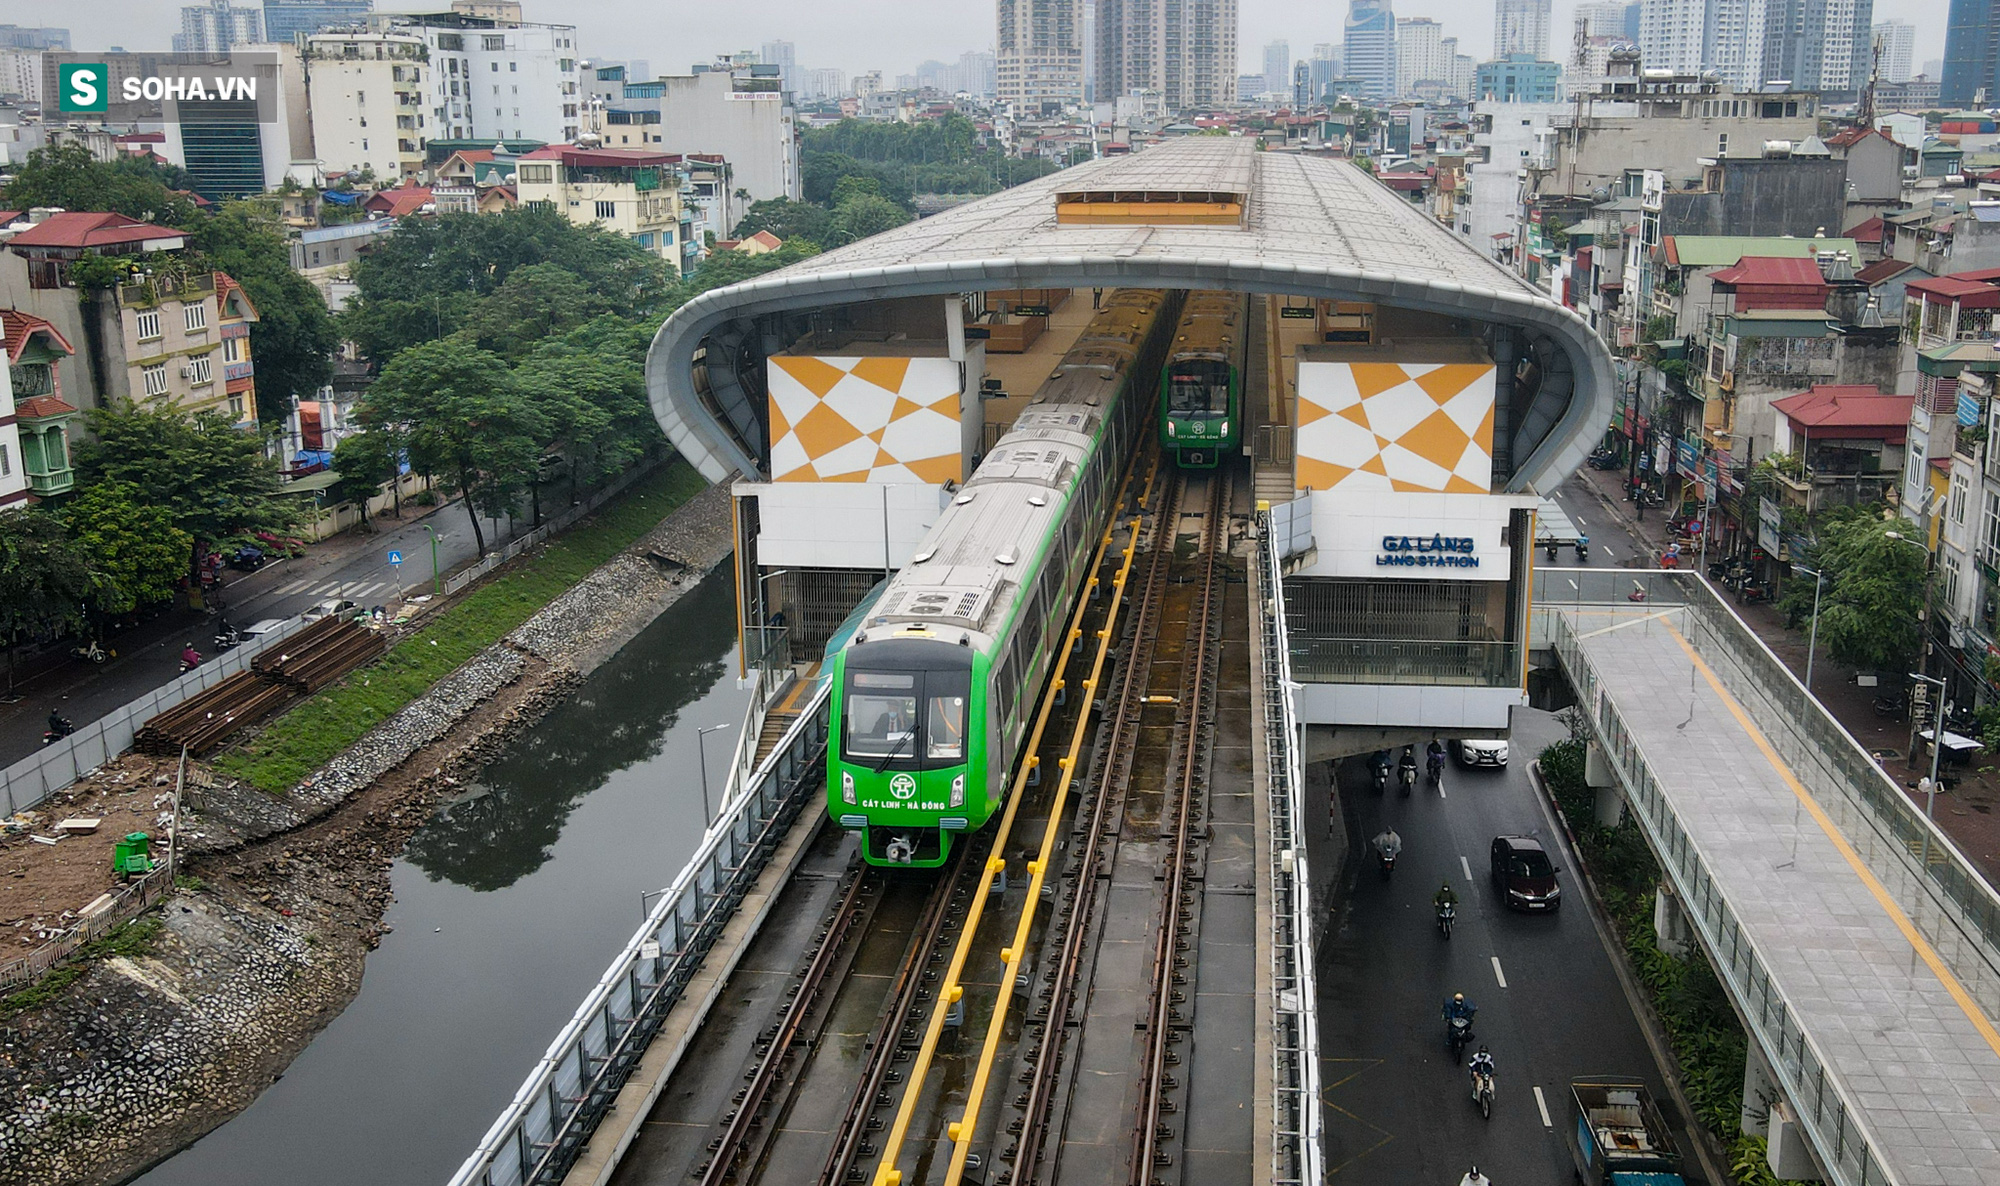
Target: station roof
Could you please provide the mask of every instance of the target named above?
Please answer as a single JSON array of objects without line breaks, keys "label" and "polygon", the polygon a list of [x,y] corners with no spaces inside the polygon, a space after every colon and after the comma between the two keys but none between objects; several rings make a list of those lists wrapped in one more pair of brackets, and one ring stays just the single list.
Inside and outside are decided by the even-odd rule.
[{"label": "station roof", "polygon": [[[1016,288],[1133,286],[1214,289],[1373,302],[1516,328],[1544,361],[1543,373],[1560,372],[1570,384],[1559,399],[1521,410],[1524,447],[1513,451],[1516,486],[1552,484],[1577,468],[1610,417],[1616,387],[1608,351],[1583,318],[1475,250],[1422,210],[1346,161],[1255,149],[1251,141],[1228,137],[1188,137],[1132,154],[1079,165],[694,299],[669,318],[654,339],[646,369],[654,412],[679,450],[714,480],[761,471],[749,395],[716,391],[714,366],[705,368],[707,391],[696,391],[695,356],[710,336],[734,325],[740,342],[757,316],[874,300]],[[1121,221],[1059,217],[1061,207],[1101,200],[1102,205],[1146,206]],[[1177,218],[1174,206],[1224,205],[1241,202],[1239,218]]]}]

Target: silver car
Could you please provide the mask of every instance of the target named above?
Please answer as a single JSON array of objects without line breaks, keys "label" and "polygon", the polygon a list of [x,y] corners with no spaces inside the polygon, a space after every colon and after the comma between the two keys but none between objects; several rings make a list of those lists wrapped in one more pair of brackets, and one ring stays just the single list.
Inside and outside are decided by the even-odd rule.
[{"label": "silver car", "polygon": [[1505,768],[1508,762],[1509,752],[1508,741],[1501,739],[1459,739],[1451,743],[1459,764],[1464,767],[1498,769]]}]

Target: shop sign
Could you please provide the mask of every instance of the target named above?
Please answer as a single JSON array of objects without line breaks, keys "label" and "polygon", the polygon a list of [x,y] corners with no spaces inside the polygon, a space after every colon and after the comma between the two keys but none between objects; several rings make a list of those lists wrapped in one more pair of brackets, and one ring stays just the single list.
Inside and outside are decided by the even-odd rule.
[{"label": "shop sign", "polygon": [[1417,536],[1384,536],[1381,541],[1381,552],[1375,557],[1377,566],[1476,568],[1480,565],[1473,537],[1444,537],[1438,533],[1428,538]]},{"label": "shop sign", "polygon": [[1769,553],[1777,554],[1781,551],[1782,523],[1780,507],[1769,497],[1760,496],[1758,500],[1758,526],[1757,537],[1759,546]]}]

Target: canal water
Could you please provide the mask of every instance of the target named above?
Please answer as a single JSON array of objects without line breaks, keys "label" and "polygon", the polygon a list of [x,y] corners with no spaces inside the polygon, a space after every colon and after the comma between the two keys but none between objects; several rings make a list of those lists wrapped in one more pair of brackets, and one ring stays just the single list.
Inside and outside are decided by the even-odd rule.
[{"label": "canal water", "polygon": [[465,1158],[640,920],[640,894],[668,884],[696,846],[704,825],[698,730],[726,723],[704,741],[713,790],[718,796],[749,694],[736,689],[731,588],[725,571],[707,579],[586,681],[577,694],[524,734],[469,793],[415,834],[393,870],[392,932],[368,958],[359,996],[249,1108],[190,1148],[136,1180],[148,1186],[405,1186],[440,1186]]}]

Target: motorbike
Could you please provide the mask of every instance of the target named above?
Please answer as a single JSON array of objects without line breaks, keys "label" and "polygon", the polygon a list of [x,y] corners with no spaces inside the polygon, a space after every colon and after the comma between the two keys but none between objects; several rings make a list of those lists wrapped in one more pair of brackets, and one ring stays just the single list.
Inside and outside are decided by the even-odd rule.
[{"label": "motorbike", "polygon": [[1873,700],[1873,709],[1878,716],[1891,719],[1908,717],[1908,702],[1906,696],[1898,691],[1877,695]]},{"label": "motorbike", "polygon": [[48,746],[75,732],[75,726],[65,718],[52,716],[51,720],[56,727],[43,731],[42,744]]},{"label": "motorbike", "polygon": [[194,652],[190,649],[182,654],[180,661],[179,672],[184,674],[201,663],[204,659],[198,652]]},{"label": "motorbike", "polygon": [[88,660],[94,663],[101,664],[106,661],[107,653],[96,640],[92,639],[82,646],[72,648],[71,652],[75,657]]},{"label": "motorbike", "polygon": [[1600,449],[1592,454],[1588,459],[1588,463],[1591,468],[1603,471],[1607,471],[1619,468],[1622,464],[1614,450]]},{"label": "motorbike", "polygon": [[1375,844],[1381,875],[1386,880],[1391,876],[1401,847],[1399,839],[1378,838]]},{"label": "motorbike", "polygon": [[1427,776],[1429,784],[1434,788],[1440,787],[1444,765],[1443,755],[1427,755]]},{"label": "motorbike", "polygon": [[1740,604],[1749,605],[1769,602],[1772,598],[1772,589],[1768,583],[1754,580],[1746,580],[1738,590],[1737,595]]},{"label": "motorbike", "polygon": [[1546,550],[1547,560],[1553,564],[1559,559],[1559,543],[1554,540],[1550,540],[1546,545]]},{"label": "motorbike", "polygon": [[1455,906],[1448,902],[1437,906],[1437,926],[1441,934],[1446,938],[1450,938],[1455,918]]},{"label": "motorbike", "polygon": [[1664,506],[1665,500],[1663,496],[1651,489],[1642,487],[1638,492],[1637,501],[1641,507],[1650,508],[1656,508]]},{"label": "motorbike", "polygon": [[1406,796],[1412,792],[1416,778],[1416,768],[1414,764],[1400,766],[1399,777],[1402,794]]},{"label": "motorbike", "polygon": [[1575,547],[1578,564],[1588,563],[1590,551],[1589,540],[1580,537]]},{"label": "motorbike", "polygon": [[1389,781],[1390,769],[1387,762],[1377,762],[1372,765],[1372,780],[1374,789],[1378,794],[1385,792]]},{"label": "motorbike", "polygon": [[1456,1016],[1448,1019],[1446,1036],[1455,1061],[1461,1055],[1462,1051],[1473,1035],[1473,1022],[1471,1016]]},{"label": "motorbike", "polygon": [[1494,1076],[1490,1073],[1475,1070],[1472,1074],[1472,1097],[1480,1108],[1483,1118],[1490,1119],[1494,1095]]},{"label": "motorbike", "polygon": [[217,652],[230,649],[240,644],[243,637],[240,631],[225,620],[218,628],[214,637],[214,642]]}]

